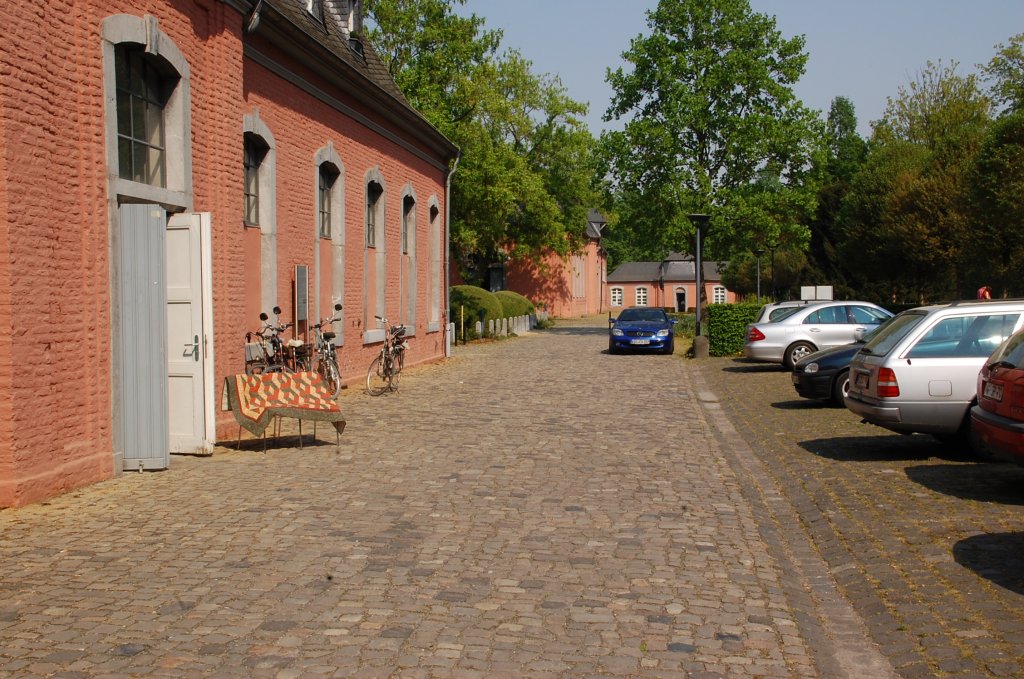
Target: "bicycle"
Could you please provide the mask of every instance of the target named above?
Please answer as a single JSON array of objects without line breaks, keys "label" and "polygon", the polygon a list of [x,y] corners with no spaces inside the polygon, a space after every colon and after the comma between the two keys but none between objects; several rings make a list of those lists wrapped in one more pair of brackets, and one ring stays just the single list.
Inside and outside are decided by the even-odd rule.
[{"label": "bicycle", "polygon": [[367,392],[374,396],[380,395],[387,391],[397,391],[401,372],[404,366],[404,352],[407,347],[407,343],[404,337],[406,330],[404,325],[393,325],[386,318],[379,316],[374,317],[385,326],[385,338],[379,354],[374,358],[369,367],[366,380]]},{"label": "bicycle", "polygon": [[277,372],[288,373],[293,373],[294,369],[286,364],[285,347],[280,337],[280,333],[293,325],[289,323],[281,325],[279,317],[281,311],[280,307],[274,306],[273,312],[277,318],[277,324],[270,324],[268,315],[264,312],[260,312],[260,319],[263,324],[260,330],[247,332],[245,337],[246,341],[246,351],[245,372],[250,375],[254,375]]},{"label": "bicycle", "polygon": [[324,331],[325,327],[339,320],[338,314],[342,309],[342,304],[334,304],[335,315],[331,317],[322,319],[313,326],[314,334],[314,340],[310,349],[306,354],[306,362],[304,369],[313,369],[312,361],[315,356],[315,370],[321,377],[325,385],[336,400],[342,390],[342,382],[333,340],[336,335],[333,331]]}]

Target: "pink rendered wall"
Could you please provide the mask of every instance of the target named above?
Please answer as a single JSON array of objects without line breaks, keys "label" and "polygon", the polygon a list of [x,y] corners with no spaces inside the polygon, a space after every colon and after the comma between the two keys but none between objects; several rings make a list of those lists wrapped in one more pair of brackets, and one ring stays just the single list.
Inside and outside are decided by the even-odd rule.
[{"label": "pink rendered wall", "polygon": [[528,258],[510,260],[506,269],[506,282],[508,289],[520,293],[538,305],[542,304],[555,317],[571,318],[600,313],[607,309],[603,291],[604,258],[595,242],[589,242],[582,254],[585,264],[583,273],[586,277],[583,286],[584,293],[582,297],[574,297],[572,256],[565,258],[548,251],[537,264]]}]

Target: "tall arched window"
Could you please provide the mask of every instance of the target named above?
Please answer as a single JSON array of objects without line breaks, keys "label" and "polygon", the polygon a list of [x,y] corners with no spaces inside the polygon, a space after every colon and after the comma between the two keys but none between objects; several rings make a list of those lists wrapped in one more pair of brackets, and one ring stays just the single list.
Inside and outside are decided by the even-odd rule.
[{"label": "tall arched window", "polygon": [[382,341],[384,337],[384,330],[375,316],[387,317],[386,296],[387,271],[385,230],[386,216],[386,198],[387,188],[382,174],[377,167],[366,173],[365,186],[365,230],[363,292],[364,296],[363,343],[372,343]]},{"label": "tall arched window", "polygon": [[[331,141],[314,155],[316,216],[314,230],[321,245],[314,250],[314,283],[313,304],[317,312],[311,315],[317,318],[335,314],[333,307],[336,303],[344,305],[346,260],[345,253],[345,166]],[[340,346],[344,344],[345,317],[346,311],[344,307],[339,313],[341,320],[333,325],[335,345]]]}]

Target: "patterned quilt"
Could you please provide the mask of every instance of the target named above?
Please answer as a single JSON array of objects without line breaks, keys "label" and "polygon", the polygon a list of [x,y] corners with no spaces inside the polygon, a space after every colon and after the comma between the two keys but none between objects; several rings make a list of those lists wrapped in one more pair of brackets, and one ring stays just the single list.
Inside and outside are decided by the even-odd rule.
[{"label": "patterned quilt", "polygon": [[238,424],[256,436],[261,436],[273,418],[279,416],[331,422],[339,433],[343,432],[346,422],[337,403],[323,383],[319,374],[315,372],[302,372],[293,374],[273,373],[258,375],[235,375],[226,377],[222,404],[225,410],[231,409]]}]

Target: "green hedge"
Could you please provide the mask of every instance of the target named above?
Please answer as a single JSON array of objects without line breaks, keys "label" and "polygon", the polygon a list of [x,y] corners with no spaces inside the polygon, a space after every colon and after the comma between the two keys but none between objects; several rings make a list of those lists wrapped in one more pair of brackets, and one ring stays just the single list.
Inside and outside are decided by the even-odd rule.
[{"label": "green hedge", "polygon": [[481,319],[481,310],[483,314],[483,328],[486,335],[488,321],[499,321],[503,316],[502,304],[496,295],[482,288],[468,285],[458,285],[450,287],[450,300],[452,319],[456,327],[456,334],[463,335],[460,325],[464,318],[465,328],[465,334],[462,341],[478,338],[474,324]]},{"label": "green hedge", "polygon": [[499,301],[502,307],[504,317],[509,318],[530,315],[534,313],[534,305],[524,296],[513,291],[503,290],[493,294]]},{"label": "green hedge", "polygon": [[706,318],[702,319],[707,330],[710,356],[730,356],[742,353],[745,340],[744,332],[747,325],[753,322],[762,305],[758,303],[738,303],[734,304],[710,304],[706,310]]}]

